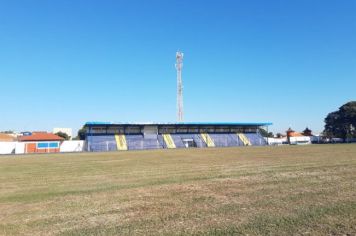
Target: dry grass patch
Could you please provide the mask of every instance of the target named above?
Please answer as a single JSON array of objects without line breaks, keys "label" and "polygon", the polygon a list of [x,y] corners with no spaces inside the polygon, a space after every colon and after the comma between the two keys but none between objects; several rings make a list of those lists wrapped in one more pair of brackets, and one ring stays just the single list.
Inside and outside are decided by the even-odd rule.
[{"label": "dry grass patch", "polygon": [[8,157],[0,159],[0,234],[9,235],[21,234],[26,235],[158,235],[224,235],[247,234],[251,235],[270,234],[309,234],[314,235],[337,234],[356,234],[356,145],[314,145],[299,147],[230,148],[218,149],[167,150],[132,152],[98,153],[90,153],[59,155],[44,155],[24,157]]}]

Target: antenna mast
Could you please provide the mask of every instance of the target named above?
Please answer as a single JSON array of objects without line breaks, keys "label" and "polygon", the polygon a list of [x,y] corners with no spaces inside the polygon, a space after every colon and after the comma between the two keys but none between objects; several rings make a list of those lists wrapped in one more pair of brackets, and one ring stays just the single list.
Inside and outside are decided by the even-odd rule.
[{"label": "antenna mast", "polygon": [[177,121],[179,122],[183,122],[183,92],[182,77],[183,57],[183,53],[178,51],[177,53],[176,51],[176,62],[175,66],[177,71]]}]

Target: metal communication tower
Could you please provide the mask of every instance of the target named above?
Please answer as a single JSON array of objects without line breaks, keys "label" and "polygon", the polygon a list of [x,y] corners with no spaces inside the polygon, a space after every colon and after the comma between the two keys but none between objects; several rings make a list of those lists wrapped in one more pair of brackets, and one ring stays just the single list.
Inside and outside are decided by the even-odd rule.
[{"label": "metal communication tower", "polygon": [[178,51],[177,53],[176,51],[176,62],[175,66],[177,71],[177,120],[178,122],[182,122],[183,120],[183,92],[182,77],[183,57],[183,53]]}]

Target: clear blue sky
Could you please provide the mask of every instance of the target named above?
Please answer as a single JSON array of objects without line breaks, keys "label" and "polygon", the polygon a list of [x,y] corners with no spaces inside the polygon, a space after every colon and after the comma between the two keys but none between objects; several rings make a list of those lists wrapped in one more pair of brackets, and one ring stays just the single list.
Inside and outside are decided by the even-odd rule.
[{"label": "clear blue sky", "polygon": [[290,126],[298,131],[308,126],[316,132],[323,130],[323,120],[327,114],[347,102],[356,99],[356,0],[332,1],[328,0],[262,1],[229,0],[222,1],[194,0],[190,1],[156,0],[97,1],[79,0],[44,1],[14,0],[8,1],[0,0],[0,130],[50,130],[54,127],[70,127],[76,130],[86,121],[149,121],[172,122],[176,121],[176,90],[175,53],[179,48],[185,55],[183,72],[185,121],[208,121],[273,122],[272,132],[284,131]]}]

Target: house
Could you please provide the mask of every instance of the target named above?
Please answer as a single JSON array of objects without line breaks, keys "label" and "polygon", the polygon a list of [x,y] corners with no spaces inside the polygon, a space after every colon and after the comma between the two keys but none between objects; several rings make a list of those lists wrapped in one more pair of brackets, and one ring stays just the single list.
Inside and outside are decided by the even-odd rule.
[{"label": "house", "polygon": [[24,153],[50,153],[59,152],[60,150],[60,144],[64,139],[52,133],[42,132],[33,132],[29,134],[21,136],[18,139],[19,142],[24,143]]}]

